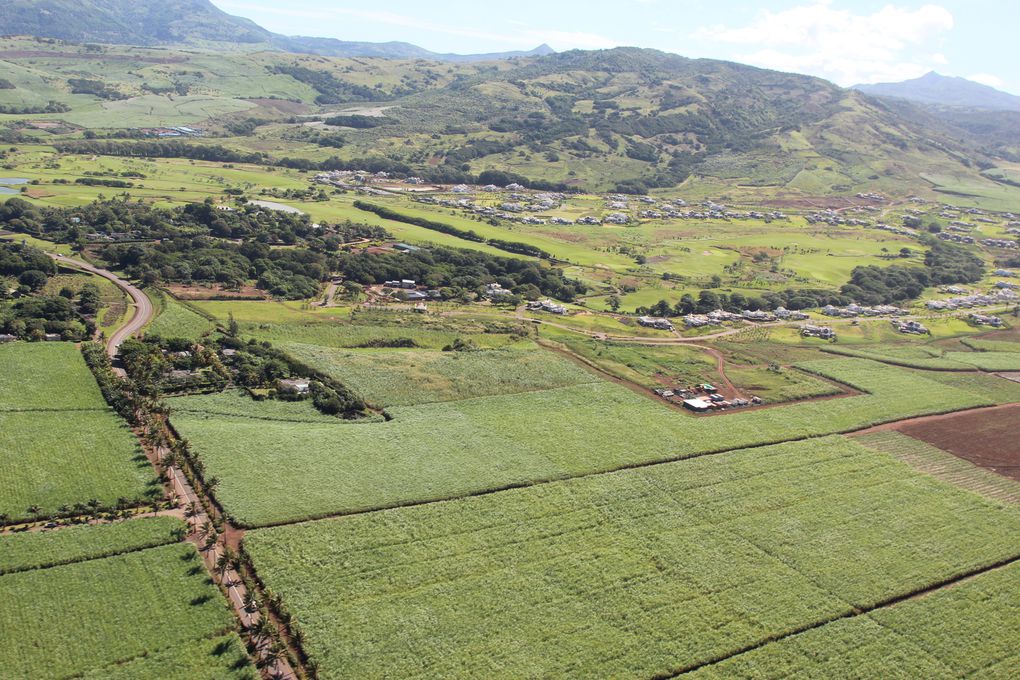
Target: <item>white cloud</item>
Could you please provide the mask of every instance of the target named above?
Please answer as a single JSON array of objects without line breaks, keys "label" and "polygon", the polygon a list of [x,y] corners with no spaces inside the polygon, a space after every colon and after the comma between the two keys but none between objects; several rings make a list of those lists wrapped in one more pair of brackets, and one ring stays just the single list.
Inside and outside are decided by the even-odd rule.
[{"label": "white cloud", "polygon": [[984,73],[974,74],[966,77],[969,80],[996,88],[1002,88],[1004,84],[1003,80],[995,75]]},{"label": "white cloud", "polygon": [[930,51],[954,25],[953,15],[944,7],[928,4],[914,10],[889,4],[870,14],[855,14],[850,10],[837,8],[831,0],[821,0],[813,4],[800,6],[778,12],[762,11],[748,25],[737,27],[717,26],[700,28],[695,36],[702,40],[760,48],[734,57],[762,67],[810,73],[828,78],[842,85],[893,80],[915,77],[946,61],[944,56]]}]

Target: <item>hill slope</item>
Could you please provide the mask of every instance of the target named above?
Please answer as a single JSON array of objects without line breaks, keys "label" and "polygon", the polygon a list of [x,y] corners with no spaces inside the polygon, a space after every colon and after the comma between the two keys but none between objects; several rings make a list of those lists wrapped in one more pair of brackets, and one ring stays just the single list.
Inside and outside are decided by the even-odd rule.
[{"label": "hill slope", "polygon": [[1020,97],[963,78],[942,76],[933,71],[919,78],[895,83],[882,83],[866,85],[857,85],[852,88],[871,95],[893,97],[930,104],[988,109],[1020,111]]},{"label": "hill slope", "polygon": [[5,0],[0,5],[0,35],[27,35],[83,43],[100,43],[148,46],[224,43],[280,49],[285,51],[339,57],[378,57],[398,59],[428,59],[444,61],[479,61],[548,54],[553,51],[546,44],[532,50],[474,55],[439,54],[409,43],[396,42],[374,43],[299,36],[285,36],[268,31],[250,20],[223,12],[207,0]]}]

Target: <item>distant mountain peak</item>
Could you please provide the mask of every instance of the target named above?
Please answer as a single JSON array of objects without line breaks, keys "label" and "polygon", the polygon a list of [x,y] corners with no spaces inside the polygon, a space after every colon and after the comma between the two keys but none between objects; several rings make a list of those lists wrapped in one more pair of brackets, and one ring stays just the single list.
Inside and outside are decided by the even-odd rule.
[{"label": "distant mountain peak", "polygon": [[555,52],[545,43],[533,50],[474,55],[439,54],[405,42],[376,43],[338,40],[330,38],[279,35],[269,31],[248,19],[227,14],[207,0],[37,0],[0,0],[0,35],[29,35],[81,43],[89,42],[146,46],[219,43],[260,46],[293,52],[339,57],[376,57],[400,59],[425,59],[445,61],[476,61],[549,55]]},{"label": "distant mountain peak", "polygon": [[1020,111],[1020,97],[996,89],[990,86],[959,77],[942,75],[933,70],[919,77],[901,82],[856,85],[852,88],[870,95],[899,98],[929,104],[999,110]]}]

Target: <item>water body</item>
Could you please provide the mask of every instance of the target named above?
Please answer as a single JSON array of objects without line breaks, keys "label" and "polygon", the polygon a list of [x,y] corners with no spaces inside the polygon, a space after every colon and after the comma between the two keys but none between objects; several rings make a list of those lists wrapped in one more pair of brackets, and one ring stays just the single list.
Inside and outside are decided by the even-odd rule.
[{"label": "water body", "polygon": [[29,182],[29,180],[25,178],[8,178],[0,177],[0,185],[16,185],[25,184]]},{"label": "water body", "polygon": [[281,211],[296,214],[305,214],[304,211],[294,207],[276,202],[260,200],[251,200],[249,203],[268,209]]},{"label": "water body", "polygon": [[10,187],[0,186],[0,195],[15,194],[21,193],[17,190],[9,188]]}]

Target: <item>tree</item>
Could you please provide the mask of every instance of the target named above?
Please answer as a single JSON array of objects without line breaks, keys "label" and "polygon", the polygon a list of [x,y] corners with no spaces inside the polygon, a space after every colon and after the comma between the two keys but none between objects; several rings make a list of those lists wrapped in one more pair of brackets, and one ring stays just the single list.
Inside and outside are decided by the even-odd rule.
[{"label": "tree", "polygon": [[19,284],[26,286],[33,291],[37,291],[43,288],[46,284],[48,278],[45,272],[38,270],[29,270],[20,274],[18,278]]},{"label": "tree", "polygon": [[613,312],[617,312],[621,306],[621,302],[618,296],[614,295],[608,296],[607,303],[609,307]]},{"label": "tree", "polygon": [[230,337],[237,338],[239,331],[239,327],[237,322],[232,312],[228,312],[228,318],[227,335]]}]

